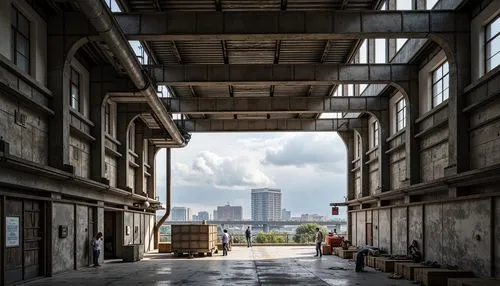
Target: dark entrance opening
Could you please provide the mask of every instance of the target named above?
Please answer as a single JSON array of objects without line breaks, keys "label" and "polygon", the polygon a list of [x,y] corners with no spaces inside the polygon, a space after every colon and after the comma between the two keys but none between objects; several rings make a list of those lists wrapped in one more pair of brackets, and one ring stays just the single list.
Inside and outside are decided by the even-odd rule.
[{"label": "dark entrance opening", "polygon": [[104,214],[104,259],[113,259],[117,258],[116,253],[116,211],[105,211]]}]

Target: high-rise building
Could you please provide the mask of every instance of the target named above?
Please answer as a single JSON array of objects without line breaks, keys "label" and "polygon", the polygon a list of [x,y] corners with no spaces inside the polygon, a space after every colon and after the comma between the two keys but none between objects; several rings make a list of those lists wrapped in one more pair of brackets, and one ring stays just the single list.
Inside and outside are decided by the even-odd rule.
[{"label": "high-rise building", "polygon": [[173,207],[171,213],[171,220],[176,221],[190,221],[191,219],[191,210],[190,208],[182,207]]},{"label": "high-rise building", "polygon": [[251,199],[252,211],[252,220],[257,221],[277,221],[281,220],[282,215],[281,202],[282,196],[281,189],[262,188],[258,189],[252,189],[251,191],[252,201]]},{"label": "high-rise building", "polygon": [[221,220],[236,221],[242,220],[242,206],[230,206],[228,202],[228,204],[224,206],[218,206],[216,211],[217,215],[217,220]]},{"label": "high-rise building", "polygon": [[198,219],[201,221],[205,220],[208,221],[209,219],[209,213],[205,211],[202,211],[198,213]]},{"label": "high-rise building", "polygon": [[287,221],[291,219],[291,211],[287,210],[285,209],[287,208],[283,209],[282,208],[281,217],[283,221]]}]

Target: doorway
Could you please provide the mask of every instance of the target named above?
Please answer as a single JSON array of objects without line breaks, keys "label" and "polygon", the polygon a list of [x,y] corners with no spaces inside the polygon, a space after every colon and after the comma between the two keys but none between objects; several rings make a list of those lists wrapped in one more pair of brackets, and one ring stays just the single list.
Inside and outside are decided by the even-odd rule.
[{"label": "doorway", "polygon": [[373,232],[372,223],[366,223],[366,244],[369,245],[373,246]]},{"label": "doorway", "polygon": [[5,266],[3,276],[7,284],[13,283],[34,278],[44,275],[43,262],[45,257],[44,244],[45,230],[44,203],[40,201],[7,197],[5,200],[5,216],[3,219],[5,223],[5,229],[7,230],[5,244],[3,245]]},{"label": "doorway", "polygon": [[117,258],[116,253],[116,211],[105,211],[104,214],[104,259],[113,259]]}]

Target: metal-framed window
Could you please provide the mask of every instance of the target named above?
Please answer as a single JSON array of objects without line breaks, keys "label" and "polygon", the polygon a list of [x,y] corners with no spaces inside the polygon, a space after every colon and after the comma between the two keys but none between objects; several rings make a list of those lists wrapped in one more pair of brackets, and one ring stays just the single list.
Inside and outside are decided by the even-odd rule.
[{"label": "metal-framed window", "polygon": [[432,73],[432,106],[433,108],[449,98],[449,66],[447,61],[437,67]]},{"label": "metal-framed window", "polygon": [[111,105],[108,101],[105,105],[105,132],[110,135],[112,134],[111,119]]},{"label": "metal-framed window", "polygon": [[130,126],[128,134],[128,136],[129,150],[135,151],[135,125],[133,122]]},{"label": "metal-framed window", "polygon": [[81,111],[81,107],[80,100],[81,99],[80,92],[80,74],[73,68],[71,68],[70,81],[70,107],[74,110],[79,112]]},{"label": "metal-framed window", "polygon": [[378,121],[374,121],[372,124],[372,146],[373,148],[378,146],[379,136],[379,126]]},{"label": "metal-framed window", "polygon": [[359,135],[357,135],[357,139],[356,154],[357,152],[356,156],[357,158],[361,157],[361,136]]},{"label": "metal-framed window", "polygon": [[13,62],[17,66],[23,71],[30,74],[30,22],[15,6],[11,6],[11,32],[12,36],[11,41],[11,49]]},{"label": "metal-framed window", "polygon": [[396,132],[401,130],[405,128],[406,126],[406,103],[404,98],[401,98],[396,104]]},{"label": "metal-framed window", "polygon": [[485,32],[486,32],[485,58],[486,60],[486,72],[489,72],[500,64],[500,15],[499,15],[489,23],[486,26]]},{"label": "metal-framed window", "polygon": [[375,44],[374,42],[375,48],[375,63],[387,63],[387,57],[388,59],[387,50],[387,40],[385,39],[375,39]]}]

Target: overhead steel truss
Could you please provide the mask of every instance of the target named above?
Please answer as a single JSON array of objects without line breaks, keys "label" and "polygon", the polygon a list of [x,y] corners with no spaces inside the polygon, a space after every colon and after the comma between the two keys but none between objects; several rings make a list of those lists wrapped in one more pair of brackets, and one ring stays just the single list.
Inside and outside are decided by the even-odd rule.
[{"label": "overhead steel truss", "polygon": [[127,38],[131,40],[160,41],[169,40],[303,40],[336,39],[393,38],[424,38],[432,34],[463,32],[470,32],[470,27],[467,14],[449,10],[425,11],[343,11],[260,11],[259,13],[242,11],[237,12],[183,11],[175,11],[152,13],[115,13],[116,18]]},{"label": "overhead steel truss", "polygon": [[188,86],[199,85],[206,86],[235,85],[239,84],[250,85],[328,85],[343,83],[386,83],[405,81],[410,81],[418,76],[416,67],[406,64],[234,64],[230,65],[218,64],[189,64],[187,65],[164,65],[144,66],[150,72],[156,83],[172,86]]}]

